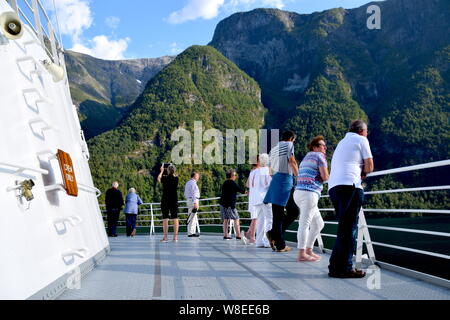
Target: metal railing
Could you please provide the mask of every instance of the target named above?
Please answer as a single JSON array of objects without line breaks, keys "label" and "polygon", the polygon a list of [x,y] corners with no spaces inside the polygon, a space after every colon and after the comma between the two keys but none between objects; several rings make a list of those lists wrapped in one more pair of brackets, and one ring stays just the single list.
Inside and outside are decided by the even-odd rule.
[{"label": "metal railing", "polygon": [[48,15],[41,1],[39,0],[6,0],[11,7],[17,14],[22,21],[29,27],[24,29],[29,32],[32,32],[35,37],[37,37],[36,41],[34,40],[26,44],[36,43],[41,45],[53,62],[59,65],[64,65],[64,59],[62,55],[63,47],[61,41],[61,36],[58,37],[56,33],[51,19]]},{"label": "metal railing", "polygon": [[45,175],[49,173],[48,170],[42,169],[40,168],[28,167],[16,164],[13,164],[4,162],[0,162],[0,167],[6,167],[7,169],[12,168],[14,174],[21,174],[25,172],[26,171],[32,172],[34,173],[45,174]]},{"label": "metal railing", "polygon": [[[416,229],[398,228],[379,226],[365,225],[364,212],[401,213],[414,213],[437,214],[450,214],[450,210],[411,209],[380,209],[368,208],[362,210],[361,214],[364,221],[362,225],[360,221],[359,229],[363,228],[402,232],[430,235],[444,237],[450,237],[450,233],[420,230]],[[371,245],[386,247],[404,251],[419,253],[425,255],[447,259],[450,259],[450,256],[433,252],[401,246],[396,246],[389,244],[362,239],[361,239],[359,234],[358,241],[357,255],[361,253],[362,249],[362,241],[368,246],[373,246]],[[404,172],[408,172],[426,169],[446,166],[450,165],[450,160],[444,160],[430,163],[387,170],[375,172],[368,175],[367,177],[373,177],[399,173]],[[450,186],[446,185],[441,186],[436,186],[413,188],[406,188],[390,190],[382,190],[365,192],[365,195],[387,194],[394,193],[415,192],[449,190]],[[321,234],[321,236],[336,238],[336,235],[330,234]],[[319,209],[322,211],[334,211],[333,207],[325,209]],[[336,222],[326,221],[325,224],[339,224]],[[371,258],[369,253],[369,258],[375,262],[375,254]],[[323,198],[329,197],[326,194]]]},{"label": "metal railing", "polygon": [[[449,238],[450,233],[425,230],[395,227],[372,225],[368,225],[365,218],[365,212],[380,213],[408,213],[431,214],[450,214],[450,210],[446,209],[401,209],[365,208],[361,210],[358,228],[358,233],[356,259],[356,263],[361,263],[363,259],[363,243],[366,247],[369,261],[385,265],[389,265],[376,259],[375,254],[374,246],[384,247],[407,252],[411,252],[423,255],[450,260],[450,255],[380,242],[371,241],[369,230],[378,230],[427,235]],[[219,207],[219,203],[210,203],[217,202],[220,198],[216,197],[214,198],[200,199],[200,206],[198,214],[199,225],[198,229],[209,226],[222,226],[222,224],[213,223],[213,224],[201,223],[204,222],[221,221],[220,216],[214,217],[202,217],[202,215],[209,214],[219,214],[220,211],[212,209]],[[140,211],[151,214],[139,215],[142,217],[151,217],[147,220],[140,220],[139,223],[148,223],[150,227],[150,235],[155,235],[155,228],[163,228],[159,225],[154,224],[163,221],[159,218],[163,215],[157,212],[161,210],[160,203],[146,203]],[[408,172],[432,168],[436,168],[450,165],[450,160],[436,162],[375,172],[367,176],[370,177],[382,176],[404,172]],[[450,189],[449,185],[431,186],[415,188],[407,188],[388,190],[365,191],[365,195],[375,195],[395,193],[436,191],[446,190]],[[327,233],[321,233],[317,240],[320,249],[324,250],[322,237],[327,237],[336,238],[336,235]],[[335,208],[321,208],[321,212],[333,212]],[[337,225],[339,222],[331,221],[324,221],[328,225]],[[246,205],[249,201],[239,201],[236,206]],[[188,212],[181,212],[179,216],[187,216]],[[288,233],[298,233],[294,230],[287,230]],[[186,201],[180,201],[179,204],[186,203]],[[241,199],[246,195],[242,195],[238,197]],[[249,212],[245,209],[239,212]],[[240,220],[250,220],[247,217]],[[321,197],[328,198],[328,194]],[[180,209],[187,209],[187,207],[180,207]],[[200,211],[205,208],[208,211]],[[186,221],[186,219],[180,219],[180,221]],[[410,273],[415,271],[408,270]]]}]

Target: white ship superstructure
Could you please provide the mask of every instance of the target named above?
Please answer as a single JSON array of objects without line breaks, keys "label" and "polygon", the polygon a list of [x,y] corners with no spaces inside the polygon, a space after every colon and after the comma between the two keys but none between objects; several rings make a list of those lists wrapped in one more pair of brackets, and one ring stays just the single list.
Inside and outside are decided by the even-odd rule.
[{"label": "white ship superstructure", "polygon": [[[41,4],[37,0],[30,1],[33,17],[27,17],[14,1],[2,1],[0,3],[0,20],[3,24],[0,34],[0,198],[2,221],[0,225],[0,299],[50,298],[65,289],[68,282],[84,273],[105,256],[109,246],[97,199],[100,192],[94,187],[89,167],[89,154],[79,122],[76,108],[72,103],[65,68],[63,53],[52,26]],[[71,196],[65,191],[62,166],[73,173],[68,179],[75,177],[78,197]],[[56,153],[59,149],[70,155],[73,164],[72,168],[60,163]],[[35,184],[31,190],[33,200],[26,190],[29,185]],[[14,15],[20,19],[16,22]]]}]

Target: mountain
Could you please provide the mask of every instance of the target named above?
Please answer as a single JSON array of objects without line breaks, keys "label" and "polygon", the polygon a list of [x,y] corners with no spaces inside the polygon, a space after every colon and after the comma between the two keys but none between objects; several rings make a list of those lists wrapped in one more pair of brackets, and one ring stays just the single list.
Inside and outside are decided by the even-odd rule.
[{"label": "mountain", "polygon": [[[118,180],[124,188],[135,187],[147,201],[159,199],[160,191],[155,184],[154,176],[159,172],[158,164],[171,161],[171,152],[175,144],[171,139],[173,132],[178,129],[185,129],[193,133],[194,121],[202,121],[203,130],[215,128],[223,132],[227,129],[236,128],[246,129],[262,127],[265,110],[261,102],[261,92],[257,83],[212,47],[204,46],[192,46],[179,55],[165,68],[149,81],[143,93],[130,108],[129,112],[117,128],[90,139],[89,146],[92,158],[91,169],[96,185],[102,190],[107,189],[113,180]],[[188,181],[191,170],[196,168],[202,171],[201,188],[203,196],[215,195],[220,184],[225,177],[224,165],[196,165],[192,163],[182,165],[179,169],[180,181]],[[201,145],[207,144],[200,140]]]},{"label": "mountain", "polygon": [[[360,118],[369,121],[369,136],[377,170],[446,159],[450,159],[450,33],[450,2],[446,0],[386,0],[347,10],[340,8],[309,14],[301,14],[274,9],[261,9],[235,14],[219,23],[209,46],[194,46],[183,52],[153,78],[116,128],[89,140],[92,157],[91,165],[96,184],[104,191],[113,179],[121,181],[124,187],[137,187],[148,201],[158,201],[160,193],[154,179],[159,163],[170,161],[170,152],[176,144],[170,140],[171,133],[178,128],[185,128],[192,133],[194,121],[201,120],[206,128],[217,128],[223,132],[228,128],[256,129],[267,128],[293,129],[298,135],[296,143],[296,159],[301,160],[307,151],[306,144],[314,135],[323,134],[328,142],[329,160],[338,142],[346,133],[350,120]],[[407,194],[370,197],[369,207],[445,208],[449,200],[446,192],[430,192],[425,194]],[[450,176],[450,167],[426,170],[408,175],[398,175],[375,180],[369,188],[373,190],[419,186],[448,183],[441,177]],[[216,196],[226,169],[232,165],[181,165],[180,170],[181,181],[186,181],[190,170],[197,167],[204,175],[202,182],[202,196]],[[368,30],[366,23],[368,18],[367,7],[375,3],[381,8],[381,29]],[[241,177],[248,175],[249,165],[237,166]]]},{"label": "mountain", "polygon": [[[376,163],[378,169],[445,159],[450,157],[450,54],[450,0],[388,0],[381,2],[372,2],[359,8],[347,10],[340,8],[309,14],[301,14],[273,9],[258,9],[248,12],[235,14],[219,23],[210,44],[258,82],[262,89],[263,103],[269,111],[266,115],[266,126],[274,128],[292,128],[299,134],[298,146],[299,158],[306,152],[305,142],[316,134],[324,134],[333,146],[344,134],[350,120],[356,117],[368,118],[370,125],[370,138],[374,153],[378,155]],[[369,15],[366,8],[374,3],[381,8],[381,29],[370,30],[366,25]]]},{"label": "mountain", "polygon": [[74,103],[79,109],[82,126],[88,139],[100,133],[115,127],[122,117],[127,106],[131,105],[143,91],[148,81],[173,60],[172,55],[153,59],[143,59],[121,60],[115,61],[98,59],[87,55],[71,51],[66,51],[65,57],[72,98]]}]

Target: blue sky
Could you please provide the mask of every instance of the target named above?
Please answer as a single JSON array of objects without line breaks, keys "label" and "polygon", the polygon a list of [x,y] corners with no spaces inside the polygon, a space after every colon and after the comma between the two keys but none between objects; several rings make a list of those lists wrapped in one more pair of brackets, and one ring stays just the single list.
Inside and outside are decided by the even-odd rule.
[{"label": "blue sky", "polygon": [[[193,44],[204,45],[211,41],[216,26],[218,22],[236,12],[251,10],[255,8],[266,7],[278,8],[299,13],[309,13],[337,7],[351,8],[358,7],[369,2],[369,0],[127,0],[55,0],[63,42],[65,48],[85,53],[104,59],[112,59],[151,58],[177,54]],[[50,7],[52,0],[47,0]]]}]

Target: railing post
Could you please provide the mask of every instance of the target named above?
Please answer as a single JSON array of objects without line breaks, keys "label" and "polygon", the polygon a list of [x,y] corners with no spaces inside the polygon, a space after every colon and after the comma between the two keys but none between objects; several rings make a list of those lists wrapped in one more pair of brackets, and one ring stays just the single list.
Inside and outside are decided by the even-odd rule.
[{"label": "railing post", "polygon": [[198,207],[198,212],[196,214],[197,218],[196,222],[197,220],[196,231],[197,229],[197,234],[200,234],[200,221],[199,217],[200,205],[200,200],[198,203],[199,209]]},{"label": "railing post", "polygon": [[155,233],[154,222],[153,207],[153,203],[151,203],[150,206],[151,221],[150,226],[150,237],[152,237]]},{"label": "railing post", "polygon": [[363,209],[362,208],[360,214],[364,222],[365,227],[363,230],[364,237],[366,246],[368,252],[368,256],[372,263],[375,263],[376,259],[374,250],[369,231],[365,217]]},{"label": "railing post", "polygon": [[323,240],[321,234],[319,234],[317,238],[317,240],[320,252],[324,253],[324,247]]},{"label": "railing post", "polygon": [[51,47],[53,58],[53,62],[58,65],[60,65],[59,58],[56,46],[55,40],[55,36],[53,28],[50,21],[48,21],[48,29],[50,40]]},{"label": "railing post", "polygon": [[236,233],[236,231],[234,227],[234,220],[231,220],[230,218],[229,227],[229,235],[230,237],[233,233],[233,231],[235,235]]},{"label": "railing post", "polygon": [[200,224],[198,219],[197,222],[197,233],[200,234]]},{"label": "railing post", "polygon": [[12,7],[17,14],[18,16],[19,14],[18,8],[17,4],[17,1],[15,0],[8,0],[9,5]]},{"label": "railing post", "polygon": [[34,17],[35,27],[38,34],[37,34],[39,39],[40,39],[42,45],[45,49],[45,44],[42,30],[42,26],[40,16],[39,5],[37,0],[32,0],[32,5]]},{"label": "railing post", "polygon": [[358,230],[357,243],[356,258],[355,262],[358,269],[361,267],[364,242],[366,243],[366,247],[368,252],[368,257],[373,264],[375,261],[375,255],[368,228],[363,209],[361,208],[359,215]]}]

